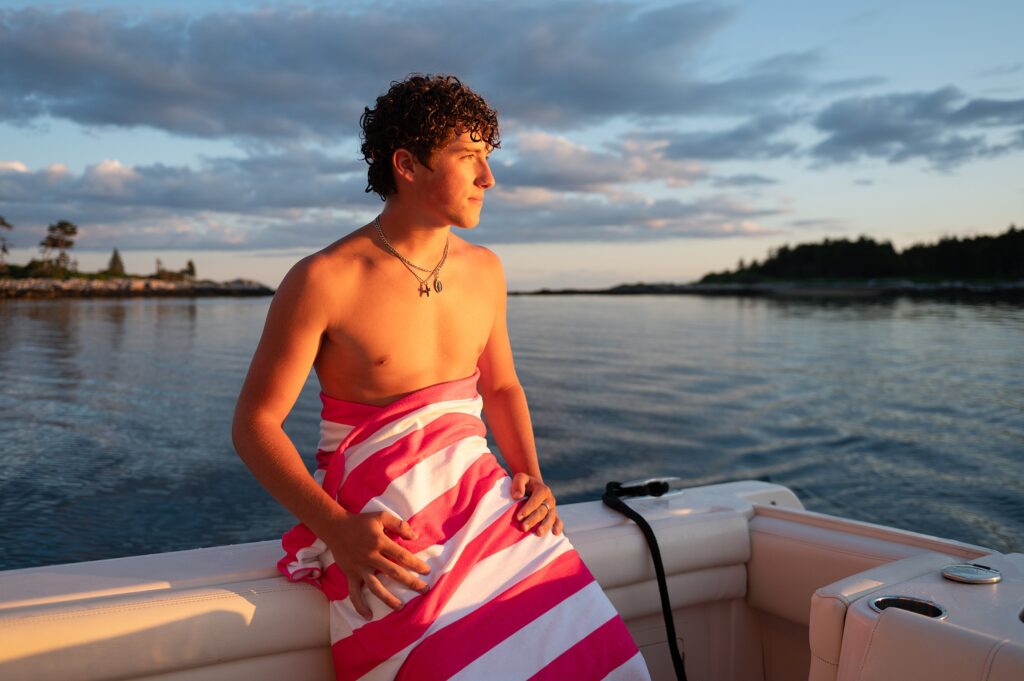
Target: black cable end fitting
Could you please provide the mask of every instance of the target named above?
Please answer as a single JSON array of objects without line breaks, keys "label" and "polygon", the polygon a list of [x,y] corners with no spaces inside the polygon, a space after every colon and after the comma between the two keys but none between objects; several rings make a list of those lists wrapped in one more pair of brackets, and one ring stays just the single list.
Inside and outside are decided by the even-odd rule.
[{"label": "black cable end fitting", "polygon": [[647,493],[651,496],[659,497],[670,491],[671,488],[668,482],[661,480],[656,480],[649,482],[646,486],[648,489]]}]

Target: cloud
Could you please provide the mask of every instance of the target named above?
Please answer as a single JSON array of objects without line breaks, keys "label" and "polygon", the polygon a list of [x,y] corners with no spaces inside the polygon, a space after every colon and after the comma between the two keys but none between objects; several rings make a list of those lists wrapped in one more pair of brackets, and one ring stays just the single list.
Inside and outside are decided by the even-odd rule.
[{"label": "cloud", "polygon": [[87,167],[77,176],[58,164],[32,173],[20,162],[0,163],[0,200],[7,204],[28,204],[61,208],[101,207],[134,209],[157,208],[187,212],[203,211],[248,214],[272,214],[276,211],[338,207],[364,201],[365,165],[361,162],[341,160],[313,151],[302,150],[239,159],[229,158],[209,159],[198,169],[160,164],[128,166],[116,160],[105,160]]},{"label": "cloud", "polygon": [[[951,168],[977,157],[993,156],[1024,147],[1024,99],[1011,100],[971,99],[955,87],[945,87],[929,92],[900,93],[868,97],[848,98],[832,103],[817,115],[813,124],[826,137],[810,151],[821,163],[848,163],[863,157],[881,158],[893,164],[917,158],[925,160],[938,168]],[[993,141],[986,131],[1002,128],[1013,136],[1008,142]]]},{"label": "cloud", "polygon": [[[59,164],[33,170],[17,160],[0,162],[0,197],[6,218],[32,229],[63,217],[80,223],[83,248],[318,248],[369,217],[381,204],[365,194],[365,163],[322,150],[354,145],[359,114],[390,82],[413,71],[457,73],[501,111],[508,153],[494,157],[498,187],[490,195],[479,239],[494,242],[643,239],[766,234],[767,224],[808,225],[783,221],[767,190],[779,181],[734,162],[781,159],[845,165],[866,158],[895,164],[918,158],[942,169],[1024,148],[1024,100],[970,96],[955,88],[867,96],[863,90],[886,82],[872,75],[823,80],[814,76],[824,61],[820,51],[786,52],[709,76],[706,47],[740,10],[705,2],[646,7],[625,0],[504,3],[459,1],[384,6],[294,6],[196,15],[41,9],[0,10],[0,121],[30,126],[57,119],[100,128],[153,128],[180,137],[222,139],[237,143],[241,157],[204,158],[189,166],[97,160],[79,173]],[[716,167],[722,162],[746,172],[725,174]],[[822,139],[809,147],[807,133],[816,130]],[[1012,75],[1019,63],[1001,68]]]},{"label": "cloud", "polygon": [[639,197],[610,201],[598,196],[585,197],[554,195],[547,201],[533,202],[526,211],[521,206],[519,191],[503,191],[496,188],[480,229],[480,240],[496,243],[550,241],[596,241],[641,240],[682,237],[696,238],[764,235],[774,233],[757,220],[781,214],[779,209],[758,207],[736,197],[721,195],[686,201],[675,199],[650,200]]},{"label": "cloud", "polygon": [[555,3],[415,3],[396,13],[392,8],[293,7],[188,16],[162,13],[131,17],[115,11],[25,9],[0,11],[0,119],[26,124],[45,115],[90,126],[151,127],[182,135],[215,138],[247,138],[278,143],[354,137],[359,114],[390,81],[413,71],[456,72],[497,106],[507,122],[559,129],[577,128],[612,117],[674,116],[690,113],[751,113],[783,94],[808,86],[806,72],[817,60],[812,54],[779,55],[725,79],[709,80],[697,73],[699,51],[731,18],[734,11],[709,2],[643,8],[627,2],[594,3],[573,0]]},{"label": "cloud", "polygon": [[807,218],[805,219],[798,219],[787,222],[788,226],[798,229],[821,229],[831,231],[843,230],[846,226],[846,221],[834,218]]},{"label": "cloud", "polygon": [[[25,233],[59,219],[70,219],[80,225],[79,248],[103,250],[115,246],[122,248],[213,248],[260,247],[262,230],[271,229],[280,236],[274,244],[282,244],[294,225],[318,221],[323,227],[334,221],[333,234],[338,237],[338,221],[348,224],[379,204],[365,196],[365,164],[361,161],[341,159],[310,150],[292,150],[240,158],[211,158],[196,168],[158,164],[130,166],[113,159],[90,165],[77,174],[58,163],[34,172],[18,161],[0,162],[0,201],[7,217],[21,227],[13,237],[16,244],[22,244]],[[309,235],[293,246],[326,244],[332,232],[324,231],[315,239]]]},{"label": "cloud", "polygon": [[979,71],[975,75],[979,77],[999,77],[1017,74],[1024,70],[1024,62],[1013,62],[1001,64],[991,68]]},{"label": "cloud", "polygon": [[757,174],[738,174],[729,176],[715,176],[712,181],[714,186],[719,187],[754,187],[778,184],[778,180]]},{"label": "cloud", "polygon": [[[197,168],[157,164],[132,166],[108,159],[74,174],[60,164],[32,171],[19,162],[0,162],[0,197],[7,217],[20,226],[18,238],[50,221],[69,218],[81,227],[78,250],[182,248],[206,249],[319,248],[368,219],[381,205],[375,198],[366,196],[364,164],[297,148],[286,152],[243,158],[211,158]],[[646,239],[685,236],[740,236],[764,233],[757,220],[779,213],[727,195],[688,200],[673,198],[653,200],[623,186],[641,179],[662,179],[671,187],[669,172],[680,171],[679,182],[704,179],[703,171],[685,163],[665,159],[641,146],[623,143],[608,151],[593,151],[559,137],[529,133],[518,149],[517,160],[498,170],[499,184],[489,195],[481,237],[486,242]],[[546,157],[540,152],[552,149],[550,170],[535,171]],[[546,173],[552,170],[563,177],[555,186],[547,186]]]},{"label": "cloud", "polygon": [[887,79],[876,76],[865,76],[861,77],[845,78],[824,82],[816,87],[816,91],[821,94],[829,94],[851,90],[862,89],[883,85]]},{"label": "cloud", "polygon": [[24,163],[17,161],[0,161],[0,173],[10,172],[19,173],[26,173],[30,171]]},{"label": "cloud", "polygon": [[798,148],[796,143],[772,139],[779,133],[787,129],[800,119],[795,115],[766,114],[753,118],[738,126],[721,131],[681,132],[650,132],[649,137],[665,139],[668,143],[663,153],[670,158],[685,159],[718,160],[776,158],[794,154]]},{"label": "cloud", "polygon": [[537,187],[552,191],[608,191],[616,185],[638,182],[660,181],[672,186],[681,187],[704,178],[707,170],[696,162],[674,160],[665,156],[666,141],[629,137],[617,143],[608,145],[605,151],[596,151],[562,136],[541,132],[522,132],[514,138],[515,162],[494,170],[499,184],[514,187]]}]

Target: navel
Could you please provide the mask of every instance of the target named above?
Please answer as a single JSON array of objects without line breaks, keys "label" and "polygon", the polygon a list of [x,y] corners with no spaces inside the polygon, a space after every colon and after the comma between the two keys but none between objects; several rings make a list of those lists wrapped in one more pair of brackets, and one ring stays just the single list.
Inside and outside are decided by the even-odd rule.
[{"label": "navel", "polygon": [[387,365],[390,361],[390,357],[386,355],[377,358],[373,363],[375,367],[381,367]]}]

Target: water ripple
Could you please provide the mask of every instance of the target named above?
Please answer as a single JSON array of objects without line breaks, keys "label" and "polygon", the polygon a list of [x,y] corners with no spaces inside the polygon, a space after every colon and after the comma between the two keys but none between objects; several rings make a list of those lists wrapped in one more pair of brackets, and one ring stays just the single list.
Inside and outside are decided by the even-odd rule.
[{"label": "water ripple", "polygon": [[[596,498],[606,481],[674,474],[694,485],[757,477],[789,485],[814,510],[941,535],[1009,551],[1024,551],[1024,359],[1024,307],[1000,303],[979,305],[911,300],[827,303],[719,298],[514,298],[509,303],[510,328],[520,377],[528,393],[545,475],[563,503]],[[0,301],[0,517],[0,567],[19,567],[274,538],[293,521],[257,484],[231,449],[229,428],[234,402],[266,314],[267,300]],[[311,454],[317,441],[319,404],[312,375],[284,427],[303,451]]]}]

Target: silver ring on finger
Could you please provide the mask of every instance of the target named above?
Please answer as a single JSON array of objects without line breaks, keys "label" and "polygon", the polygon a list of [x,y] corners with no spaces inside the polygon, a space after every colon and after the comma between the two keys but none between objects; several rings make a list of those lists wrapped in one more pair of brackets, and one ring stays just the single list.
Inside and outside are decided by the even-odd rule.
[{"label": "silver ring on finger", "polygon": [[551,508],[546,500],[541,502],[541,504],[545,509],[548,514],[551,512]]}]

